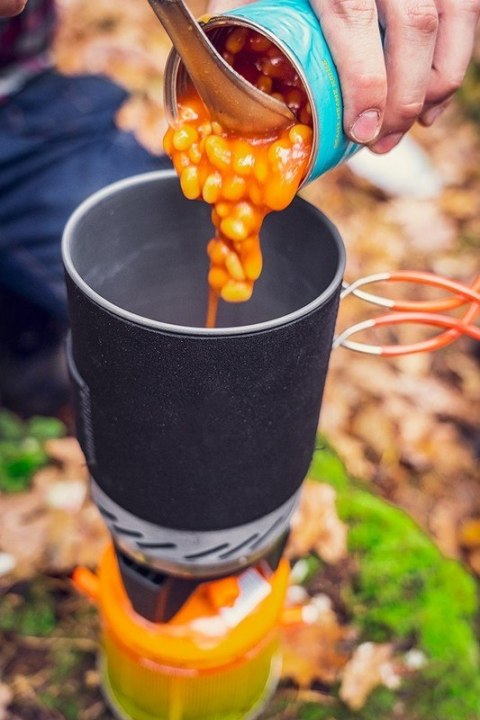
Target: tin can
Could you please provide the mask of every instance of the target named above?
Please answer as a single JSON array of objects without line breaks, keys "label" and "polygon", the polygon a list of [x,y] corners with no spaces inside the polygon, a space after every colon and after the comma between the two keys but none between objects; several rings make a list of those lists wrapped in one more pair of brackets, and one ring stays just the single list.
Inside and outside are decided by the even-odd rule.
[{"label": "tin can", "polygon": [[[235,27],[245,27],[260,33],[276,45],[289,60],[301,79],[312,110],[313,133],[312,157],[302,185],[316,178],[349,158],[362,147],[348,139],[343,128],[343,106],[340,83],[336,67],[318,19],[308,0],[261,0],[211,18],[203,24],[203,28],[215,46],[223,29]],[[188,76],[178,55],[173,48],[168,58],[165,70],[165,106],[171,119],[175,118],[177,102],[189,81]]]}]

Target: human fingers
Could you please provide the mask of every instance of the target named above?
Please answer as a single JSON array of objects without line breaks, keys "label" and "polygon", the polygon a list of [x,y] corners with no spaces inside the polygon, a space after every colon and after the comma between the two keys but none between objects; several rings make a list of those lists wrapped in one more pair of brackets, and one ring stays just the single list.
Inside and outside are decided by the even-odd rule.
[{"label": "human fingers", "polygon": [[354,141],[365,144],[370,143],[376,138],[382,125],[387,93],[387,79],[376,5],[374,0],[311,0],[312,6],[319,18],[325,37],[330,48],[339,74],[344,104],[344,126],[346,134]]},{"label": "human fingers", "polygon": [[418,118],[423,109],[433,61],[439,20],[436,4],[433,0],[378,0],[378,8],[380,21],[385,30],[385,58],[386,62],[388,91],[383,125],[378,139],[370,148],[379,153],[387,152],[395,146]]},{"label": "human fingers", "polygon": [[22,12],[26,4],[26,0],[0,0],[0,17],[9,17],[17,15]]},{"label": "human fingers", "polygon": [[474,48],[475,31],[480,13],[480,0],[437,0],[440,21],[431,74],[427,88],[424,106],[419,120],[425,125],[431,125],[445,108],[463,81]]}]

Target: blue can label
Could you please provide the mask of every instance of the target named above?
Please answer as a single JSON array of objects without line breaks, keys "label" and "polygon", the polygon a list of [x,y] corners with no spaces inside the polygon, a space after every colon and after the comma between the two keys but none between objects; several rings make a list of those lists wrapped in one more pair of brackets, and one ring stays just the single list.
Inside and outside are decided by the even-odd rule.
[{"label": "blue can label", "polygon": [[263,29],[278,39],[279,43],[291,58],[295,60],[303,71],[304,77],[312,95],[316,112],[316,124],[315,131],[317,136],[314,163],[308,179],[313,180],[350,157],[361,147],[348,139],[343,130],[343,103],[338,73],[317,17],[312,9],[308,0],[260,0],[224,14],[228,16],[246,20],[255,25],[259,31]]}]

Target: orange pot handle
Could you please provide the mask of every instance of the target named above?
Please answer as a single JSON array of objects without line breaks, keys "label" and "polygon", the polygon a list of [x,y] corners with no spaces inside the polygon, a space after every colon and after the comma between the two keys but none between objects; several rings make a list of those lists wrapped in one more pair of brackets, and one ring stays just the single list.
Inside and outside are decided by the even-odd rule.
[{"label": "orange pot handle", "polygon": [[97,602],[99,595],[99,581],[97,575],[85,567],[79,567],[74,570],[72,577],[72,583],[79,592],[87,596],[92,601]]}]

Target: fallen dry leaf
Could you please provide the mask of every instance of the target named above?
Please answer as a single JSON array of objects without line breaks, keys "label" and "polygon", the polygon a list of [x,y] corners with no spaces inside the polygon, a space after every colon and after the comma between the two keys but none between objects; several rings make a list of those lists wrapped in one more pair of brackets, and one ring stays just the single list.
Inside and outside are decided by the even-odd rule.
[{"label": "fallen dry leaf", "polygon": [[353,710],[360,710],[364,705],[369,695],[375,687],[381,684],[398,685],[399,680],[395,681],[396,675],[391,660],[394,647],[390,644],[378,644],[367,642],[358,646],[343,670],[339,697]]},{"label": "fallen dry leaf", "polygon": [[384,415],[379,423],[379,407],[373,404],[369,403],[359,407],[358,411],[352,421],[351,428],[356,437],[361,438],[364,442],[368,442],[378,458],[382,458],[387,461],[391,461],[395,462],[398,458],[400,451],[397,434],[397,430],[394,417]]},{"label": "fallen dry leaf", "polygon": [[326,563],[335,563],[347,555],[347,526],[339,519],[336,508],[336,492],[330,485],[307,481],[303,487],[299,506],[292,521],[292,530],[287,550],[288,556],[293,557],[303,556],[314,550]]},{"label": "fallen dry leaf", "polygon": [[460,554],[459,547],[459,541],[458,526],[462,509],[460,504],[448,498],[441,498],[434,506],[431,511],[429,521],[430,529],[435,538],[440,549],[446,556],[458,559]]},{"label": "fallen dry leaf", "polygon": [[14,556],[8,553],[0,552],[0,577],[10,574],[14,570],[16,566],[16,560]]},{"label": "fallen dry leaf", "polygon": [[108,540],[108,533],[99,512],[88,498],[88,472],[83,455],[77,442],[73,437],[47,441],[46,450],[55,463],[41,469],[34,477],[32,487],[28,492],[2,496],[0,504],[0,551],[14,559],[10,562],[11,572],[1,577],[6,581],[10,578],[21,579],[27,578],[39,571],[48,572],[67,572],[77,565],[95,565],[102,550]]},{"label": "fallen dry leaf", "polygon": [[461,526],[459,537],[461,545],[468,549],[476,549],[480,548],[480,518],[469,518]]},{"label": "fallen dry leaf", "polygon": [[315,679],[332,685],[338,678],[349,657],[349,648],[355,637],[355,631],[349,627],[342,626],[338,623],[335,613],[332,608],[324,605],[316,614],[314,622],[288,626],[283,629],[282,649],[283,659],[282,677],[291,679],[301,687],[308,688]]},{"label": "fallen dry leaf", "polygon": [[59,509],[72,512],[78,511],[84,503],[86,498],[87,488],[86,484],[79,480],[63,480],[53,484],[48,490],[46,499],[46,503],[49,508],[55,509]]},{"label": "fallen dry leaf", "polygon": [[468,555],[468,563],[473,572],[478,576],[480,576],[480,549],[476,549]]},{"label": "fallen dry leaf", "polygon": [[443,193],[441,200],[441,206],[443,210],[456,219],[465,220],[477,216],[480,212],[480,201],[478,196],[470,191],[465,189],[450,188]]},{"label": "fallen dry leaf", "polygon": [[8,716],[7,708],[13,699],[13,693],[11,689],[6,685],[0,682],[0,720],[7,720]]},{"label": "fallen dry leaf", "polygon": [[39,489],[34,487],[30,492],[2,497],[0,505],[0,549],[15,558],[15,576],[27,577],[36,572],[43,566],[48,528],[48,514],[44,505],[42,493]]},{"label": "fallen dry leaf", "polygon": [[95,567],[104,548],[109,540],[109,535],[104,522],[98,510],[92,503],[88,503],[81,511],[74,514],[59,510],[51,512],[47,541],[47,557],[48,567],[58,572],[70,571],[75,566],[82,566]]},{"label": "fallen dry leaf", "polygon": [[45,442],[45,450],[49,457],[62,465],[65,472],[70,472],[72,468],[78,471],[83,477],[88,477],[88,470],[86,466],[86,462],[78,441],[73,437],[67,437],[59,439],[52,439]]}]

